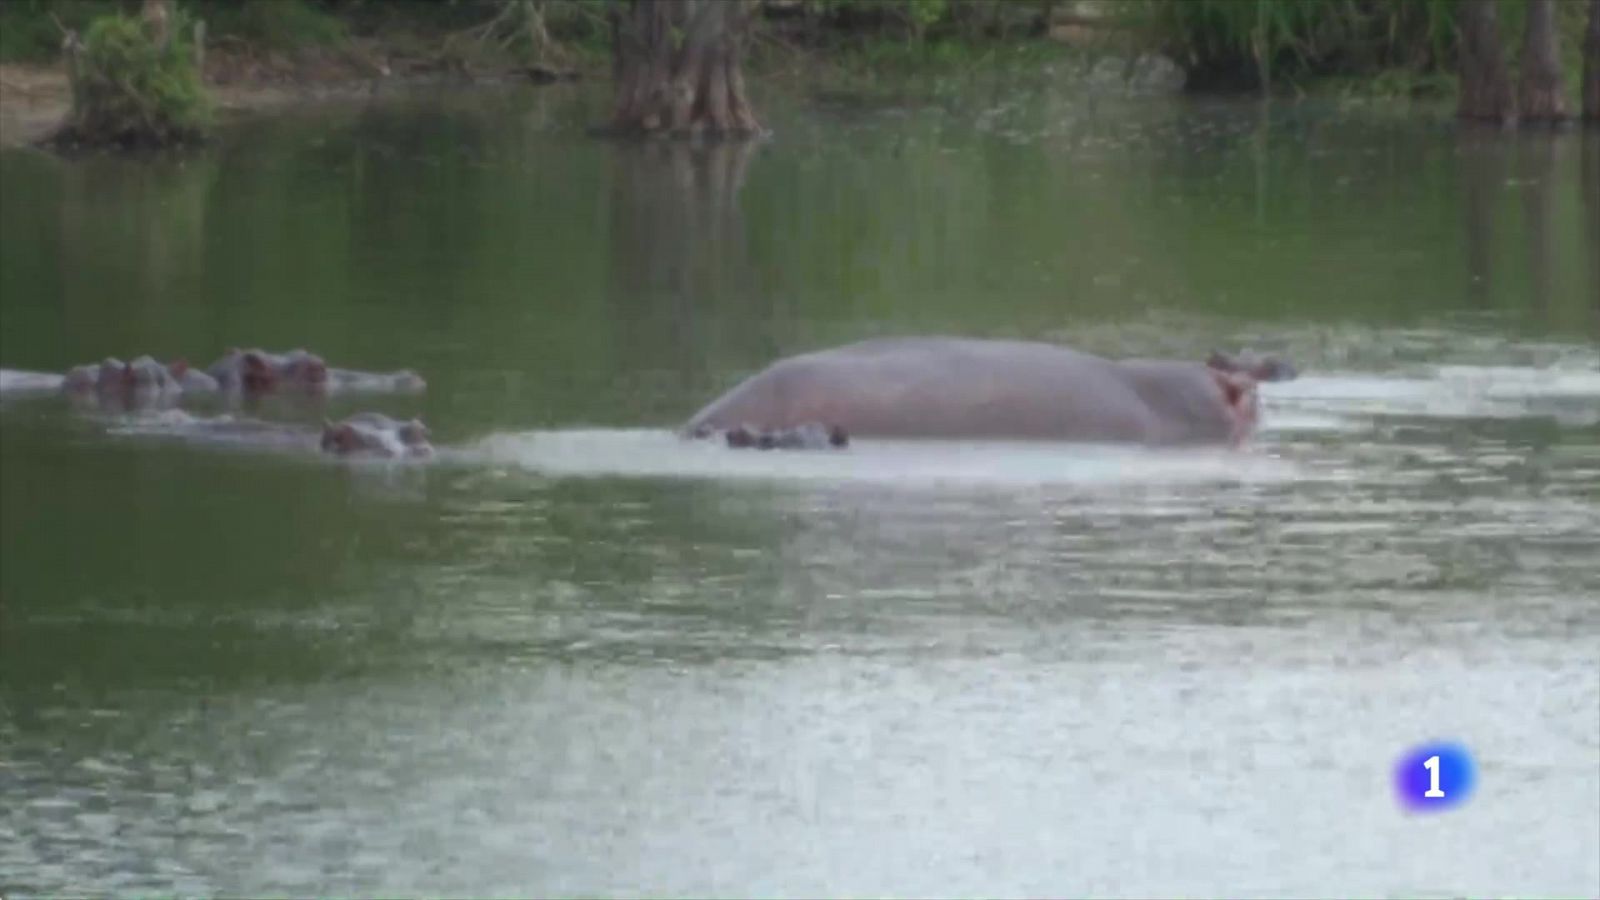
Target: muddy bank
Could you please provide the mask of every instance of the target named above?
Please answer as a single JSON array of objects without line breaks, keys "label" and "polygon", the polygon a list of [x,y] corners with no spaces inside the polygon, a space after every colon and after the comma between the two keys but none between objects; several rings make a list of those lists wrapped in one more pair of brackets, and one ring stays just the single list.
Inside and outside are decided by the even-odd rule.
[{"label": "muddy bank", "polygon": [[[208,49],[205,71],[206,86],[218,118],[225,120],[234,115],[315,102],[368,99],[430,85],[491,85],[552,80],[550,71],[501,66],[479,67],[437,58],[407,58],[359,47],[344,52],[291,59],[277,54],[257,54]],[[63,121],[70,109],[71,96],[63,65],[0,64],[0,148],[27,145],[41,140]]]}]

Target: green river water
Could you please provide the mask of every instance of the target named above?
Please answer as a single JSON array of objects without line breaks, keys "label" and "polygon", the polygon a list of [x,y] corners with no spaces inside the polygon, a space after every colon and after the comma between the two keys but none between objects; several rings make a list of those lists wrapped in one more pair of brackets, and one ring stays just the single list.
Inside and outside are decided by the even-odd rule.
[{"label": "green river water", "polygon": [[[52,396],[0,400],[0,893],[268,895],[1600,895],[1600,134],[1471,134],[1442,117],[1120,93],[1043,73],[873,98],[766,90],[757,98],[773,136],[757,146],[616,145],[584,134],[607,108],[603,86],[445,92],[367,106],[310,108],[232,124],[216,147],[182,160],[55,159],[27,149],[0,153],[0,368],[54,371],[110,354],[210,361],[230,346],[310,347],[341,367],[422,371],[426,395],[266,407],[258,415],[299,422],[364,408],[425,417],[442,452],[432,465],[354,464],[182,440],[147,415],[83,412]],[[710,397],[779,356],[877,335],[918,333],[1045,338],[1104,353],[1200,357],[1215,347],[1281,351],[1304,377],[1265,388],[1262,432],[1246,451],[1144,451],[1034,444],[857,441],[846,453],[756,454],[676,441],[670,430]],[[1409,746],[1435,737],[1463,741],[1482,769],[1476,796],[1446,814],[1408,815],[1390,794],[1390,766]]]}]

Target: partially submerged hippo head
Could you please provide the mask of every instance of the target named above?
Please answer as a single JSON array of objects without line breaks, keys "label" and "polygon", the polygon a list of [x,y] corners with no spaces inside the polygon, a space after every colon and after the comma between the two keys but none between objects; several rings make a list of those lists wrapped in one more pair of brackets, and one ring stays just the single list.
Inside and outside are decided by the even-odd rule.
[{"label": "partially submerged hippo head", "polygon": [[1218,371],[1249,376],[1257,381],[1268,382],[1289,381],[1298,377],[1298,370],[1286,360],[1272,355],[1260,356],[1247,352],[1236,355],[1215,351],[1205,360],[1208,366]]},{"label": "partially submerged hippo head", "polygon": [[219,382],[208,373],[192,367],[184,359],[179,359],[167,364],[168,373],[182,391],[198,393],[214,392],[219,389]]},{"label": "partially submerged hippo head", "polygon": [[62,384],[63,390],[69,393],[78,394],[86,394],[94,391],[98,388],[101,374],[101,365],[87,364],[74,367],[66,372]]},{"label": "partially submerged hippo head", "polygon": [[239,352],[240,384],[249,391],[268,391],[279,387],[314,390],[324,385],[327,380],[327,366],[321,357],[302,349],[295,349],[283,354],[275,354],[256,349]]},{"label": "partially submerged hippo head", "polygon": [[318,394],[342,392],[382,392],[419,393],[426,389],[426,382],[421,375],[409,369],[388,373],[377,373],[329,367],[320,355],[304,349],[295,349],[281,354],[255,349],[233,348],[207,370],[223,389],[255,394],[284,389]]},{"label": "partially submerged hippo head", "polygon": [[166,393],[181,390],[179,383],[166,366],[147,355],[143,355],[126,364],[123,375],[126,386],[133,391],[155,393]]},{"label": "partially submerged hippo head", "polygon": [[126,363],[114,357],[108,357],[99,363],[74,367],[64,375],[61,385],[65,393],[89,402],[127,404],[141,406],[170,400],[186,390],[199,389],[209,385],[214,389],[215,383],[202,373],[192,372],[185,363],[164,364],[146,354]]},{"label": "partially submerged hippo head", "polygon": [[[791,428],[761,429],[743,425],[727,430],[724,434],[726,445],[732,448],[751,448],[763,450],[780,449],[822,449],[847,447],[849,443],[848,433],[840,426],[824,426],[819,423],[805,423]],[[708,433],[695,435],[701,437],[710,436]]]},{"label": "partially submerged hippo head", "polygon": [[429,430],[419,418],[401,422],[379,413],[358,413],[337,422],[325,421],[320,443],[321,448],[324,452],[339,456],[360,456],[395,459],[400,458],[426,458],[433,454]]},{"label": "partially submerged hippo head", "polygon": [[247,349],[232,348],[207,371],[225,389],[261,393],[281,387],[310,390],[317,390],[325,386],[328,380],[328,368],[322,357],[303,349],[295,349],[281,355],[254,348]]}]

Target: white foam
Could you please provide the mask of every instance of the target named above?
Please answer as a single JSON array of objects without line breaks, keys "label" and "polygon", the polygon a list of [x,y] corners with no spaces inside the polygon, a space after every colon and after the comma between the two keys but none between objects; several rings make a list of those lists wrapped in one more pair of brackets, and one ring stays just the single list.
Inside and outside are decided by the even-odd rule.
[{"label": "white foam", "polygon": [[1400,415],[1441,418],[1552,418],[1562,423],[1581,426],[1600,423],[1600,369],[1452,365],[1433,368],[1426,375],[1390,376],[1355,374],[1311,375],[1294,381],[1263,385],[1263,430],[1283,429],[1280,418],[1293,422],[1297,416],[1351,416]]},{"label": "white foam", "polygon": [[60,374],[4,369],[0,369],[0,391],[50,391],[60,389],[64,377]]}]

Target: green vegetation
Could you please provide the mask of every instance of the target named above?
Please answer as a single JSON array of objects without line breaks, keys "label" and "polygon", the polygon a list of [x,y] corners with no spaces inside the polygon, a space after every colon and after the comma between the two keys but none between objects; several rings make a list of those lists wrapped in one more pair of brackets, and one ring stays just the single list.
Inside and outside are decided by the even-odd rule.
[{"label": "green vegetation", "polygon": [[1276,80],[1297,82],[1316,77],[1358,75],[1380,77],[1392,84],[1439,84],[1429,76],[1451,69],[1455,46],[1455,0],[1202,0],[1174,3],[1163,0],[1129,0],[1121,5],[1121,14],[1146,37],[1178,60],[1200,86],[1233,87],[1269,86]]},{"label": "green vegetation", "polygon": [[[1455,90],[1459,0],[760,0],[747,56],[757,72],[815,66],[854,77],[928,71],[959,72],[1002,62],[1055,58],[1062,43],[1120,53],[1162,51],[1186,69],[1191,89],[1331,90],[1344,96],[1450,96]],[[599,70],[610,49],[610,17],[625,0],[178,0],[179,10],[206,23],[209,44],[221,53],[278,54],[290,59],[342,53],[354,45],[378,46],[386,56],[417,61],[420,68],[470,71],[534,65]],[[58,56],[65,28],[83,33],[94,18],[138,9],[138,0],[0,0],[0,61],[46,62]],[[1557,3],[1560,52],[1572,97],[1578,94],[1586,3]],[[1503,2],[1499,7],[1501,38],[1514,67],[1525,13],[1523,2]]]},{"label": "green vegetation", "polygon": [[118,13],[94,19],[80,47],[71,53],[73,104],[69,121],[56,138],[57,143],[99,145],[165,145],[201,139],[210,116],[195,62],[194,51],[181,18],[172,24],[164,38],[154,38],[143,21]]},{"label": "green vegetation", "polygon": [[121,11],[130,11],[133,7],[110,0],[0,0],[0,62],[48,62],[60,56],[64,28],[83,33],[95,18]]},{"label": "green vegetation", "polygon": [[196,13],[207,22],[207,27],[213,34],[274,50],[290,50],[305,47],[330,47],[342,43],[347,35],[347,24],[324,7],[299,0],[237,0],[229,3],[214,2],[195,4]]}]

